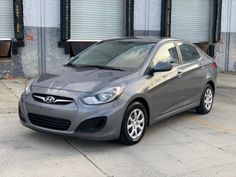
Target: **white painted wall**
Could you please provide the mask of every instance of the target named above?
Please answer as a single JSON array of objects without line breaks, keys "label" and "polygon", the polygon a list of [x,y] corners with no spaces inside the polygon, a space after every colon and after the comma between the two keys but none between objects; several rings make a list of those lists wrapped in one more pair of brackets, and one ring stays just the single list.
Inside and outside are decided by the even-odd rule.
[{"label": "white painted wall", "polygon": [[60,25],[60,0],[25,0],[23,1],[24,9],[24,22],[25,26],[38,27],[59,27]]},{"label": "white painted wall", "polygon": [[236,31],[236,0],[232,0],[232,4],[231,9],[232,7],[231,12],[231,30],[230,28],[231,32],[235,33]]},{"label": "white painted wall", "polygon": [[236,0],[223,0],[222,9],[222,24],[221,28],[222,28],[221,32],[222,32],[221,36],[221,40],[216,46],[216,60],[218,64],[221,71],[236,71],[236,21]]},{"label": "white painted wall", "polygon": [[223,0],[222,7],[222,15],[221,28],[221,32],[230,32],[230,28],[231,24],[230,26],[231,10],[232,0]]},{"label": "white painted wall", "polygon": [[143,30],[160,31],[161,17],[161,0],[135,0],[134,3],[134,30]]}]

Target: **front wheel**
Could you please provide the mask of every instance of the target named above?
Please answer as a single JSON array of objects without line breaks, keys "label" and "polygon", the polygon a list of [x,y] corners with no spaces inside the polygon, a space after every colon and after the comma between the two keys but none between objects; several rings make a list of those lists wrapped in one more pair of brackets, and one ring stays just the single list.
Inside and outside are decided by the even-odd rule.
[{"label": "front wheel", "polygon": [[207,84],[205,87],[205,88],[202,94],[200,104],[196,109],[197,113],[202,114],[206,114],[210,112],[212,108],[214,99],[214,91],[211,85]]},{"label": "front wheel", "polygon": [[142,138],[145,132],[146,125],[147,119],[147,113],[145,107],[139,102],[134,102],[128,107],[124,115],[122,124],[120,137],[119,140],[122,144],[131,145],[138,143]]}]

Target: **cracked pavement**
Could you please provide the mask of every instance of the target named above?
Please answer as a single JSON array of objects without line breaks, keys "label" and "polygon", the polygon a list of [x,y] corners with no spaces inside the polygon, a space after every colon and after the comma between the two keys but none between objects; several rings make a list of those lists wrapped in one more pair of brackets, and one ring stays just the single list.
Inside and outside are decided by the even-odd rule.
[{"label": "cracked pavement", "polygon": [[214,106],[212,112],[207,115],[199,115],[191,110],[163,121],[148,128],[143,140],[138,144],[134,146],[124,146],[114,142],[100,142],[88,141],[37,132],[33,131],[22,126],[19,122],[17,112],[18,100],[24,87],[25,80],[0,80],[0,177],[91,177],[144,177],[236,177],[236,75],[220,74],[218,87]]}]

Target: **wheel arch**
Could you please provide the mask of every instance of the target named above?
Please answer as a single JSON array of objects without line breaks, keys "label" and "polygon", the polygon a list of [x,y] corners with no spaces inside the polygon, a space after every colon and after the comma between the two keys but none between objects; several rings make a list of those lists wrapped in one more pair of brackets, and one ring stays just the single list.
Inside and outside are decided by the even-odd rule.
[{"label": "wheel arch", "polygon": [[216,88],[215,83],[211,80],[209,80],[206,85],[209,84],[212,88],[215,95],[215,90]]},{"label": "wheel arch", "polygon": [[142,96],[138,95],[140,96],[137,96],[131,99],[130,100],[127,105],[126,108],[126,110],[129,106],[131,104],[135,102],[140,102],[145,107],[147,114],[147,126],[151,125],[150,124],[151,113],[150,112],[150,106],[146,98]]}]

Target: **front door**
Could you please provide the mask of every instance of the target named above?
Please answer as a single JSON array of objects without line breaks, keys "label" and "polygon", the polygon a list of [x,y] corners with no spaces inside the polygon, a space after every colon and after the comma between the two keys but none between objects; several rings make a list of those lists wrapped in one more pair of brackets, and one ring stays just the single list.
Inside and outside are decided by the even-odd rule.
[{"label": "front door", "polygon": [[152,112],[154,113],[154,117],[158,117],[163,115],[176,109],[179,108],[183,99],[183,95],[182,95],[185,90],[183,85],[181,82],[181,77],[179,77],[178,69],[180,66],[180,62],[175,44],[176,43],[170,42],[163,44],[159,49],[153,59],[151,65],[154,66],[160,61],[165,62],[169,62],[173,65],[173,69],[171,71],[154,73],[154,75],[150,78],[151,86],[149,90],[148,91],[148,96],[151,101]]}]

